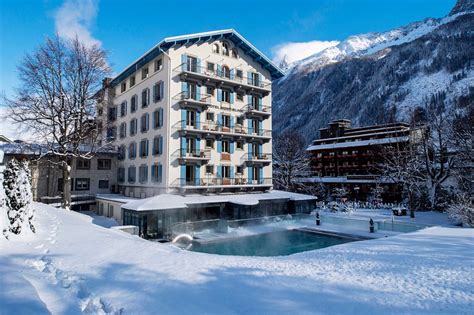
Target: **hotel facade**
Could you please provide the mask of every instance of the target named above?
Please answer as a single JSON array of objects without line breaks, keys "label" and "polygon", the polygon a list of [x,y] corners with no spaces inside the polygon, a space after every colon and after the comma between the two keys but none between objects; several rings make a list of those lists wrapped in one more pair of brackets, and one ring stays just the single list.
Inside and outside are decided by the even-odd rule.
[{"label": "hotel facade", "polygon": [[233,29],[165,38],[114,78],[105,81],[98,102],[98,119],[104,130],[104,140],[115,144],[119,149],[117,179],[120,193],[129,197],[146,198],[165,193],[207,193],[265,191],[272,188],[272,150],[271,95],[272,81],[283,76],[282,72],[262,53]]}]

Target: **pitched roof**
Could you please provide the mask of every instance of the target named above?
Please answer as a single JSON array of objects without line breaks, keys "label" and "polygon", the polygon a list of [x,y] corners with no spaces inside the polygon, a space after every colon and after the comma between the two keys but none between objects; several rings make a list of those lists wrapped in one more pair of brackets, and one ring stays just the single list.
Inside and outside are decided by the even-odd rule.
[{"label": "pitched roof", "polygon": [[115,86],[119,83],[166,50],[178,44],[193,43],[216,39],[224,38],[233,42],[248,55],[256,60],[262,67],[270,72],[272,80],[280,78],[284,76],[283,71],[278,67],[266,56],[236,31],[233,29],[224,29],[226,30],[221,30],[199,33],[177,36],[165,38],[117,75],[111,82],[111,86]]}]

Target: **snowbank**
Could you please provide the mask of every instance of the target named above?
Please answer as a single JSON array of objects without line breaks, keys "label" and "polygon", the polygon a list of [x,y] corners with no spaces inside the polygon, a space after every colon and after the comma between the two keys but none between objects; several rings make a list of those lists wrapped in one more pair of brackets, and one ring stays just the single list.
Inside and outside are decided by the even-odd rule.
[{"label": "snowbank", "polygon": [[0,314],[35,313],[73,314],[82,312],[144,314],[164,313],[197,314],[203,313],[218,314],[257,313],[286,314],[290,312],[323,314],[328,313],[350,314],[385,313],[468,314],[474,307],[474,274],[472,267],[474,260],[474,230],[469,229],[431,228],[419,232],[380,239],[346,244],[325,249],[282,257],[241,257],[213,255],[183,251],[171,246],[146,241],[119,231],[104,228],[93,223],[92,217],[35,203],[37,210],[37,234],[34,240],[16,239],[12,241],[0,240]]}]

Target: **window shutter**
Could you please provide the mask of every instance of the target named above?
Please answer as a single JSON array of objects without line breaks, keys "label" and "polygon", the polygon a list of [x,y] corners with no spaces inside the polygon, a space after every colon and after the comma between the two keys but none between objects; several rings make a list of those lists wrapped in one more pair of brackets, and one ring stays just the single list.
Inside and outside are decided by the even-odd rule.
[{"label": "window shutter", "polygon": [[234,124],[234,120],[235,118],[232,114],[230,117],[230,128],[233,129],[235,125]]},{"label": "window shutter", "polygon": [[247,72],[247,82],[248,84],[252,84],[252,72]]},{"label": "window shutter", "polygon": [[182,71],[186,71],[187,56],[186,54],[182,54],[181,57],[181,63]]},{"label": "window shutter", "polygon": [[252,120],[253,119],[247,119],[248,125],[248,133],[251,134],[253,133]]},{"label": "window shutter", "polygon": [[235,92],[231,92],[230,95],[230,104],[233,104],[234,102]]},{"label": "window shutter", "polygon": [[201,167],[200,165],[196,165],[195,168],[195,183],[198,187],[200,184],[200,167]]},{"label": "window shutter", "polygon": [[162,180],[162,164],[158,164],[158,180],[161,184]]},{"label": "window shutter", "polygon": [[218,64],[217,67],[217,76],[222,76],[222,69],[221,65]]},{"label": "window shutter", "polygon": [[259,130],[257,132],[258,135],[263,135],[262,125],[263,125],[261,120],[259,120],[258,123],[258,128]]},{"label": "window shutter", "polygon": [[159,145],[158,150],[159,148],[159,154],[161,155],[163,152],[163,138],[161,135],[159,138]]},{"label": "window shutter", "polygon": [[259,184],[263,184],[263,167],[260,167],[259,170]]},{"label": "window shutter", "polygon": [[231,155],[232,154],[234,153],[234,148],[235,144],[234,141],[231,141],[230,144],[230,151],[229,149]]},{"label": "window shutter", "polygon": [[222,91],[221,89],[217,89],[217,100],[218,102],[222,102]]},{"label": "window shutter", "polygon": [[151,168],[151,177],[153,182],[155,182],[157,177],[157,173],[156,175],[157,172],[156,165],[152,165]]},{"label": "window shutter", "polygon": [[217,152],[220,153],[222,152],[222,142],[221,140],[217,140]]},{"label": "window shutter", "polygon": [[222,126],[222,114],[220,113],[218,113],[217,118],[217,124],[219,128]]},{"label": "window shutter", "polygon": [[197,58],[197,72],[199,73],[203,73],[203,71],[201,71],[201,59],[199,58]]},{"label": "window shutter", "polygon": [[188,96],[188,92],[187,94],[188,89],[188,85],[187,82],[183,82],[181,83],[182,89],[182,94],[183,98],[187,98]]},{"label": "window shutter", "polygon": [[263,147],[261,143],[258,145],[258,159],[261,159],[263,151],[262,153],[262,147]]},{"label": "window shutter", "polygon": [[249,105],[249,107],[252,103],[252,96],[251,95],[247,95],[247,105]]},{"label": "window shutter", "polygon": [[159,111],[159,117],[158,126],[161,127],[163,126],[163,108],[160,108]]},{"label": "window shutter", "polygon": [[261,111],[262,111],[262,97],[259,97],[258,100],[258,110]]},{"label": "window shutter", "polygon": [[146,146],[145,144],[146,148],[145,155],[148,156],[149,152],[149,142],[150,141],[146,140]]},{"label": "window shutter", "polygon": [[187,114],[185,109],[182,109],[181,112],[181,124],[182,128],[185,128],[186,126],[186,116]]},{"label": "window shutter", "polygon": [[201,86],[197,85],[196,86],[196,100],[201,101]]},{"label": "window shutter", "polygon": [[196,144],[195,146],[196,150],[196,154],[199,155],[200,155],[200,147],[201,139],[199,138],[196,139]]},{"label": "window shutter", "polygon": [[150,116],[147,112],[146,117],[146,130],[149,130],[149,121],[150,119],[149,118]]},{"label": "window shutter", "polygon": [[159,95],[158,96],[159,90],[159,85],[157,82],[153,87],[153,101],[156,103],[158,101]]},{"label": "window shutter", "polygon": [[185,186],[186,182],[186,165],[181,165],[180,176],[180,181],[181,186]]},{"label": "window shutter", "polygon": [[234,173],[234,167],[232,164],[230,167],[230,178],[233,179],[235,174]]},{"label": "window shutter", "polygon": [[253,152],[252,154],[253,148],[252,143],[248,143],[248,160],[252,160],[252,158]]},{"label": "window shutter", "polygon": [[217,177],[220,178],[222,177],[222,167],[223,166],[219,165],[217,167]]},{"label": "window shutter", "polygon": [[165,99],[164,98],[164,82],[162,81],[160,81],[159,86],[159,100]]},{"label": "window shutter", "polygon": [[253,181],[253,168],[254,167],[250,166],[246,169],[248,169],[248,179],[250,183]]},{"label": "window shutter", "polygon": [[184,157],[186,154],[187,147],[186,144],[186,139],[185,137],[181,137],[181,157]]},{"label": "window shutter", "polygon": [[233,80],[234,80],[234,74],[235,70],[234,69],[230,69],[230,79]]},{"label": "window shutter", "polygon": [[196,129],[200,129],[200,118],[201,114],[200,112],[196,112]]}]

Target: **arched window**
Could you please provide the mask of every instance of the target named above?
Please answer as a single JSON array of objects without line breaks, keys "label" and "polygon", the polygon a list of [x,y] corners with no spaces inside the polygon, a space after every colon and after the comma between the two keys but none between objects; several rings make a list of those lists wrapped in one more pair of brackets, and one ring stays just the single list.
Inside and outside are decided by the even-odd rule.
[{"label": "arched window", "polygon": [[237,49],[233,48],[235,49],[232,49],[232,57],[234,58],[238,58],[238,56]]},{"label": "arched window", "polygon": [[218,43],[214,43],[212,47],[214,53],[219,53],[219,49],[220,51]]},{"label": "arched window", "polygon": [[222,69],[222,76],[226,78],[230,78],[230,70],[228,66],[223,66]]},{"label": "arched window", "polygon": [[222,51],[223,55],[229,56],[229,47],[227,43],[225,41],[222,45]]}]

